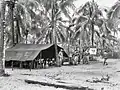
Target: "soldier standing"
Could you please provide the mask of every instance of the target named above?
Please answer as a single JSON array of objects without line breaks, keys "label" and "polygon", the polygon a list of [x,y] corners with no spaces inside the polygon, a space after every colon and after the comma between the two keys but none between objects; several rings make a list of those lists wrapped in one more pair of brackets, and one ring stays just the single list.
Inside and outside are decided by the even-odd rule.
[{"label": "soldier standing", "polygon": [[63,57],[63,51],[62,48],[59,52],[58,57],[59,55],[59,65],[61,66],[62,65]]},{"label": "soldier standing", "polygon": [[104,55],[104,60],[103,65],[108,65],[107,60],[108,59],[107,54],[108,54],[105,50]]}]

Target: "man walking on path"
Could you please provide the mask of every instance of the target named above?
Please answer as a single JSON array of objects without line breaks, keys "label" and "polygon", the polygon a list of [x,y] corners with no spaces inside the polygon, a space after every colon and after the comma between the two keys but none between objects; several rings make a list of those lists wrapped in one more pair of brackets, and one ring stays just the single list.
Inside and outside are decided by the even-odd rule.
[{"label": "man walking on path", "polygon": [[104,50],[103,56],[104,60],[103,65],[108,65],[107,60],[108,59],[107,54],[109,54],[105,51]]}]

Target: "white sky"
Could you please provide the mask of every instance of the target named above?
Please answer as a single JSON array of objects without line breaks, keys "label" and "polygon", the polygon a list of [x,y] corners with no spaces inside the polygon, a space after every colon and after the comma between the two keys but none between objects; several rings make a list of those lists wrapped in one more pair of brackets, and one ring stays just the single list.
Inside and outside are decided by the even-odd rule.
[{"label": "white sky", "polygon": [[[115,2],[119,1],[117,0],[93,0],[98,3],[97,4],[101,6],[105,6],[110,7],[115,4]],[[83,4],[87,2],[88,1],[92,1],[90,0],[76,0],[75,3],[76,6],[78,7]]]}]

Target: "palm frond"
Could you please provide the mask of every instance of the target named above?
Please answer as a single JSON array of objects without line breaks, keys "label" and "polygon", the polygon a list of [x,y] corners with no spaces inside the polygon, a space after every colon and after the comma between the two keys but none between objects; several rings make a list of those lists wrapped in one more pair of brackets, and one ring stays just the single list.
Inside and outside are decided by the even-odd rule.
[{"label": "palm frond", "polygon": [[94,32],[98,35],[96,36],[100,37],[100,33],[98,31],[94,30]]},{"label": "palm frond", "polygon": [[77,19],[77,23],[76,21],[77,24],[83,22],[84,22],[89,19],[85,16],[79,16]]}]

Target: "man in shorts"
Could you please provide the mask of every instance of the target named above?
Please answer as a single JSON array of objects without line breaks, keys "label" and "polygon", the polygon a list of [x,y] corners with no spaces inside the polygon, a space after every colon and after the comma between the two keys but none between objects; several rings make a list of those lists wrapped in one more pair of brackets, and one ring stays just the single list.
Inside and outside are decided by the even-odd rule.
[{"label": "man in shorts", "polygon": [[107,60],[108,59],[107,54],[108,54],[105,50],[104,53],[104,60],[103,65],[108,65]]}]

